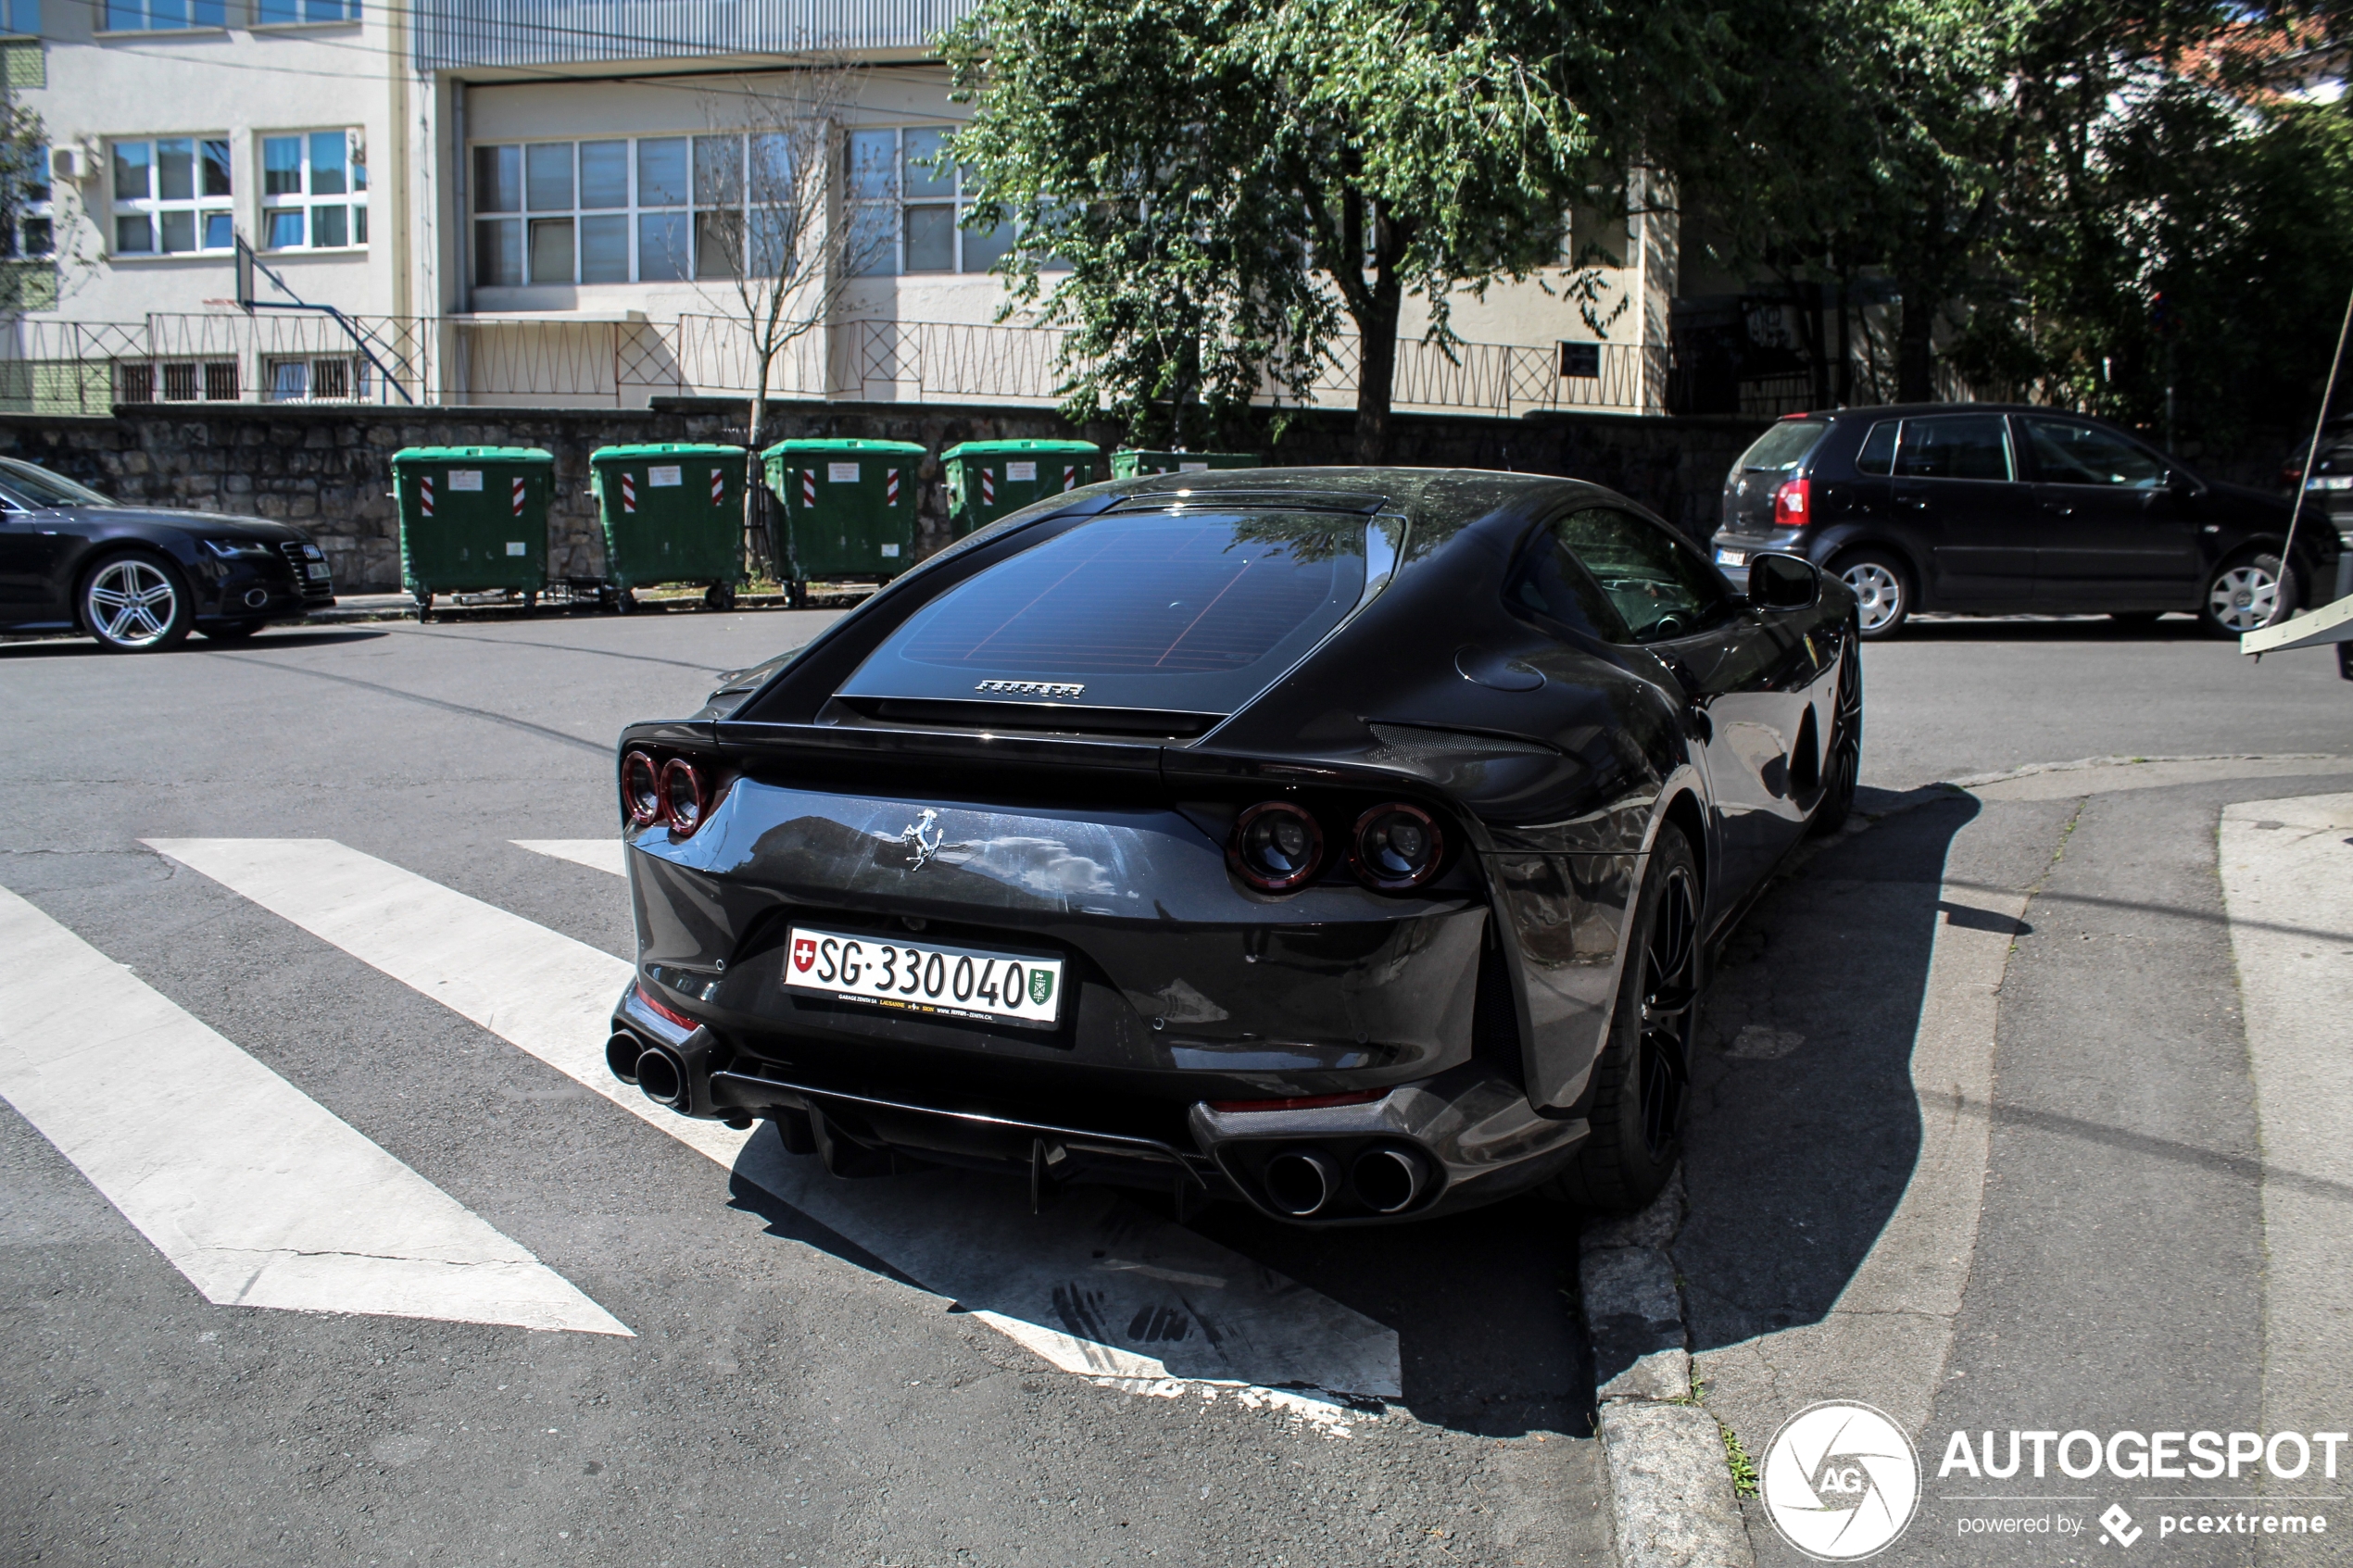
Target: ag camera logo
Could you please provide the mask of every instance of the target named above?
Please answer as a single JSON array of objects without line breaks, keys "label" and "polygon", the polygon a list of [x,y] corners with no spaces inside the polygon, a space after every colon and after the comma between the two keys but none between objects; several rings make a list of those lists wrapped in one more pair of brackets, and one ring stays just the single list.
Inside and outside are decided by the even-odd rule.
[{"label": "ag camera logo", "polygon": [[1762,1498],[1775,1528],[1793,1549],[1818,1562],[1850,1562],[1869,1558],[1893,1542],[1911,1522],[1922,1486],[1917,1453],[1908,1438],[1887,1415],[1868,1404],[1829,1400],[1804,1409],[1782,1424],[1768,1449],[1761,1482]]}]

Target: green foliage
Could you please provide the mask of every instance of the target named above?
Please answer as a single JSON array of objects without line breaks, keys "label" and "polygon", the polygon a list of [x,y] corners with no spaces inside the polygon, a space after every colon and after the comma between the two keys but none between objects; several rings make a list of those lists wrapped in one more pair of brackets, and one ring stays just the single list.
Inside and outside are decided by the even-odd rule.
[{"label": "green foliage", "polygon": [[958,90],[976,109],[954,147],[979,192],[975,223],[1013,222],[1025,240],[1004,262],[1017,303],[1067,327],[1067,413],[1086,419],[1107,408],[1142,445],[1246,441],[1253,396],[1302,402],[1338,339],[1351,329],[1365,349],[1359,397],[1359,451],[1375,457],[1385,435],[1397,324],[1405,296],[1427,299],[1441,341],[1452,290],[1530,274],[1559,260],[1561,215],[1608,163],[1579,90],[1609,65],[1609,49],[1545,6],[1492,8],[1441,0],[989,0],[947,41]]}]

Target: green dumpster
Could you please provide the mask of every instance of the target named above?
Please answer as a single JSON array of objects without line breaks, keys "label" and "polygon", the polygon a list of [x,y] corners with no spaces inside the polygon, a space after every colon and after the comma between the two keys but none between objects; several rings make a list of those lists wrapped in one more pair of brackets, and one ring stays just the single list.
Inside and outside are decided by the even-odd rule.
[{"label": "green dumpster", "polygon": [[607,602],[626,614],[636,607],[633,590],[641,585],[679,582],[706,583],[705,605],[717,609],[732,607],[743,573],[741,546],[747,455],[741,447],[705,444],[651,444],[599,447],[590,454],[591,491],[597,496],[606,552],[602,593]]},{"label": "green dumpster", "polygon": [[1004,440],[964,443],[943,451],[950,514],[958,538],[1021,508],[1105,477],[1101,449],[1088,442],[1051,440]]},{"label": "green dumpster", "polygon": [[1208,470],[1249,469],[1263,466],[1255,454],[1237,453],[1167,451],[1124,448],[1111,454],[1111,473],[1116,479]]},{"label": "green dumpster", "polygon": [[496,592],[519,593],[526,608],[533,607],[547,584],[547,520],[556,462],[551,453],[536,447],[402,447],[391,459],[399,514],[403,583],[417,603],[420,620],[429,619],[434,595]]},{"label": "green dumpster", "polygon": [[912,443],[847,439],[801,439],[778,443],[762,452],[767,485],[783,504],[786,521],[783,575],[794,604],[805,603],[810,581],[887,581],[913,565],[919,474],[927,448]]}]

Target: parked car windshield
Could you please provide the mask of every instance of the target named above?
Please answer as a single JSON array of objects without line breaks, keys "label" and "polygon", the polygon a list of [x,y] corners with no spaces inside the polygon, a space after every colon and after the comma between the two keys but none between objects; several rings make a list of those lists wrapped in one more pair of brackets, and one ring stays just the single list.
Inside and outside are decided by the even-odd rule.
[{"label": "parked car windshield", "polygon": [[1025,682],[1084,687],[1073,699],[1086,706],[1221,713],[1234,711],[1316,644],[1363,596],[1367,524],[1361,517],[1274,510],[1176,511],[1148,514],[1111,513],[1067,530],[950,588],[886,639],[843,689],[844,696],[951,700],[1035,700],[1046,695],[1003,689]]},{"label": "parked car windshield", "polygon": [[1789,472],[1798,467],[1830,428],[1828,420],[1787,419],[1775,423],[1746,450],[1736,466],[1743,471]]},{"label": "parked car windshield", "polygon": [[72,507],[109,507],[117,505],[110,497],[33,465],[12,459],[0,458],[0,487],[21,506],[39,508]]}]

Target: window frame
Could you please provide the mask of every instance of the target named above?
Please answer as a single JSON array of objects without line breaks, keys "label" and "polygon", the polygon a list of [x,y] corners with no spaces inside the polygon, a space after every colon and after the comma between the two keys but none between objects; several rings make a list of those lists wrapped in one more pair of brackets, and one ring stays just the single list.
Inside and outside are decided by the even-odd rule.
[{"label": "window frame", "polygon": [[[5,168],[0,168],[0,179],[21,179],[18,188],[20,194],[13,204],[14,228],[0,233],[0,259],[37,261],[57,257],[54,186],[50,169],[51,146],[44,143],[33,148],[29,166],[20,177],[10,175]],[[34,225],[40,225],[44,242],[36,249],[29,241]]]},{"label": "window frame", "polygon": [[[2069,486],[2087,491],[2145,495],[2165,490],[2180,469],[2161,453],[2122,433],[2093,421],[2055,413],[2046,415],[2020,415],[2019,448],[2032,460],[2032,483]],[[2121,444],[2126,449],[2136,452],[2155,465],[2158,478],[2149,485],[2116,485],[2094,483],[2045,473],[2041,453],[2034,448],[2032,432],[2025,425],[2037,421],[2084,431]]]},{"label": "window frame", "polygon": [[[213,32],[225,31],[231,24],[232,0],[94,0],[94,36],[101,39],[158,33]],[[157,23],[153,13],[157,4],[178,4],[190,17],[185,21]],[[117,11],[137,10],[143,18],[141,25],[121,28],[114,25]],[[195,14],[200,9],[216,15],[201,19]]]},{"label": "window frame", "polygon": [[[2023,473],[2018,434],[2005,413],[1948,413],[1909,416],[1896,421],[1898,430],[1888,475],[1872,474],[1868,477],[1914,483],[2014,483],[2023,482]],[[2003,477],[1908,474],[1903,470],[1906,437],[1912,427],[1964,419],[1989,419],[1994,420],[2001,432],[2007,473]],[[1867,445],[1870,435],[1867,431],[1865,441]]]},{"label": "window frame", "polygon": [[[966,220],[975,200],[966,189],[965,169],[960,164],[950,165],[947,194],[932,191],[912,195],[907,189],[909,133],[937,134],[943,143],[955,132],[956,125],[854,125],[844,130],[841,170],[844,220],[856,233],[861,209],[875,211],[896,208],[890,234],[888,249],[889,267],[870,265],[852,268],[855,277],[990,277],[996,262],[1014,248],[1010,239],[980,266],[971,266],[966,254]],[[950,210],[950,266],[911,270],[907,265],[909,216],[915,209],[933,210],[943,207]],[[887,188],[884,194],[870,195],[860,194],[859,137],[891,136],[891,153]]]},{"label": "window frame", "polygon": [[300,15],[292,19],[271,20],[266,15],[266,8],[281,0],[251,0],[251,31],[265,32],[281,32],[296,30],[356,25],[364,20],[364,0],[282,0],[298,11],[306,13],[316,5],[330,4],[337,5],[343,14],[333,18]]},{"label": "window frame", "polygon": [[[1613,646],[1652,648],[1711,633],[1738,619],[1744,601],[1705,555],[1680,536],[1673,529],[1628,507],[1588,499],[1553,513],[1533,531],[1533,536],[1560,548],[1600,594],[1627,633],[1623,641],[1598,631],[1592,633]],[[1700,580],[1717,590],[1713,607],[1695,607],[1696,624],[1680,630],[1672,635],[1646,637],[1631,622],[1599,573],[1584,556],[1560,539],[1559,529],[1567,521],[1590,512],[1599,512],[1623,519],[1639,533],[1658,540],[1671,556],[1682,557],[1698,569]],[[1557,617],[1538,609],[1553,624],[1562,624]]]},{"label": "window frame", "polygon": [[[355,129],[351,126],[257,131],[255,168],[259,177],[258,250],[277,255],[343,254],[367,251],[370,244],[367,210],[370,205],[365,159],[351,157]],[[339,193],[315,191],[314,141],[322,136],[342,137],[345,151],[342,164],[345,190]],[[271,143],[294,141],[299,153],[299,189],[291,193],[271,193],[269,150]],[[344,243],[324,245],[315,243],[318,211],[343,207],[346,227]],[[303,240],[297,245],[278,245],[272,231],[273,214],[298,213],[303,222]]]},{"label": "window frame", "polygon": [[[112,137],[103,143],[107,190],[104,253],[109,261],[164,261],[183,257],[220,257],[234,253],[236,204],[233,137],[225,132]],[[192,195],[185,198],[161,196],[163,147],[183,142],[189,148]],[[120,149],[134,146],[145,148],[147,194],[126,200],[120,194]],[[194,245],[184,249],[165,249],[165,217],[181,213],[189,214]],[[120,243],[124,219],[144,219],[147,224],[149,244],[144,248],[126,248]],[[226,190],[213,193],[207,188],[207,173],[215,166],[221,170]],[[208,244],[214,220],[225,220],[227,244]],[[217,164],[208,152],[219,148]]]}]

